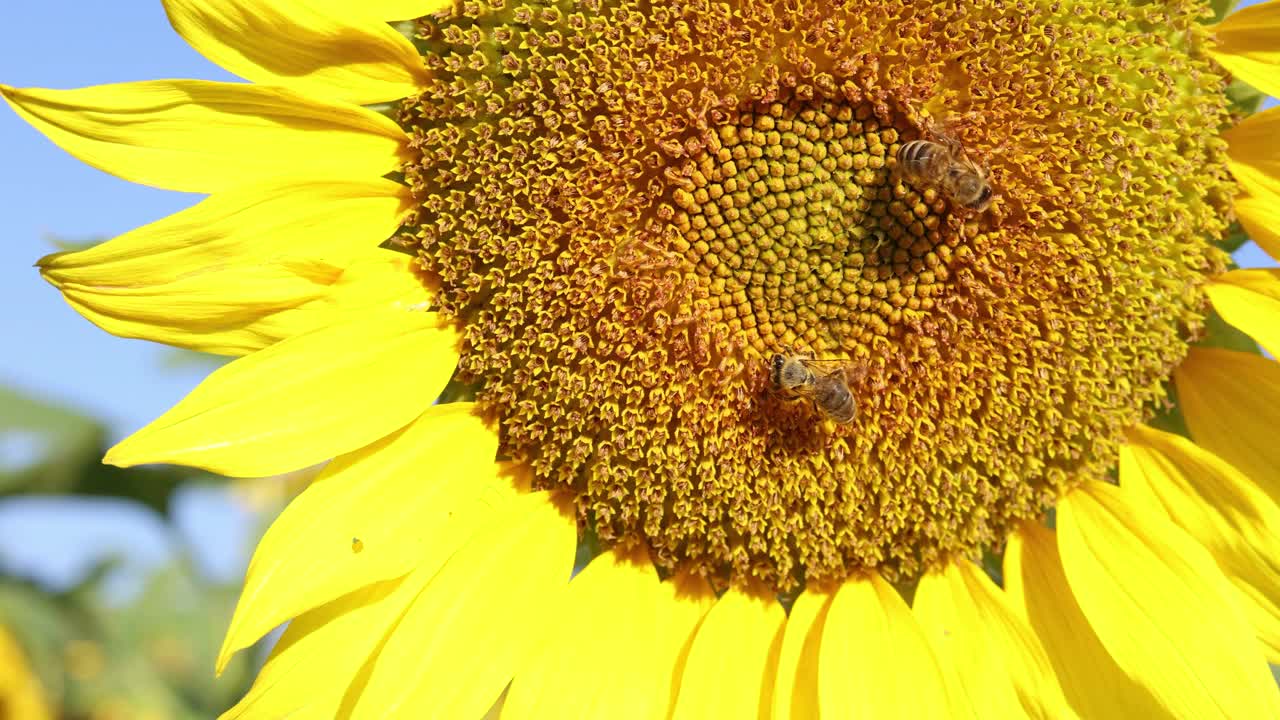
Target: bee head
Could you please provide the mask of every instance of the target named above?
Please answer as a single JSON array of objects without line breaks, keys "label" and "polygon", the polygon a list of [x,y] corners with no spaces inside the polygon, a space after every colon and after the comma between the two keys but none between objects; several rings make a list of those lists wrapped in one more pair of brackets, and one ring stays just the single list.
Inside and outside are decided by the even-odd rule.
[{"label": "bee head", "polygon": [[771,358],[770,365],[770,377],[772,385],[776,388],[782,388],[782,374],[786,361],[785,357],[780,354],[776,354]]}]

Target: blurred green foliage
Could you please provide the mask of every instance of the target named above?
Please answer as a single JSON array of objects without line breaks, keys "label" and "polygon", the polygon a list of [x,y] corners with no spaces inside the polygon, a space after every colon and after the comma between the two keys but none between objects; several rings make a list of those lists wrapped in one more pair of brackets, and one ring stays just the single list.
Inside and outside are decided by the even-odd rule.
[{"label": "blurred green foliage", "polygon": [[[214,677],[214,661],[239,592],[238,584],[216,584],[201,576],[177,533],[172,533],[177,556],[173,563],[151,574],[125,601],[104,590],[107,582],[124,558],[104,559],[71,588],[56,592],[0,570],[0,622],[18,639],[58,716],[67,720],[201,719],[215,717],[241,697],[253,679],[252,653],[242,653],[219,679]],[[0,457],[0,504],[16,497],[111,497],[149,508],[167,522],[174,493],[185,484],[223,481],[202,471],[173,467],[116,468],[100,464],[109,433],[100,422],[76,412],[0,387],[0,435],[8,452],[22,448],[17,457]]]},{"label": "blurred green foliage", "polygon": [[1220,22],[1236,5],[1237,0],[1210,0],[1209,5],[1213,13],[1212,23]]}]

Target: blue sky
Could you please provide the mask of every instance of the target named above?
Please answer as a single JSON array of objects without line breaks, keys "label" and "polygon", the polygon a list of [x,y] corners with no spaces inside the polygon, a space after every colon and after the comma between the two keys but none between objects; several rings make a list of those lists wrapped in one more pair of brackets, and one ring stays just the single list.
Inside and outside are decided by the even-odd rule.
[{"label": "blue sky", "polygon": [[[203,376],[202,368],[169,368],[164,349],[144,342],[118,339],[98,330],[71,311],[31,267],[33,260],[53,249],[44,238],[48,233],[75,239],[115,235],[193,204],[199,197],[135,186],[78,163],[24,124],[7,107],[0,110],[0,225],[3,229],[0,256],[0,332],[7,350],[0,354],[0,382],[89,412],[108,421],[117,438],[141,426],[182,397]],[[169,77],[233,80],[189,48],[169,27],[159,0],[92,3],[81,0],[8,3],[0,30],[0,82],[18,86],[66,87]],[[168,541],[156,520],[131,508],[101,503],[68,505],[32,502],[0,509],[0,563],[60,585],[70,580],[92,559],[93,553],[109,550],[129,551],[137,568],[164,561]],[[178,511],[181,528],[204,548],[201,558],[212,573],[228,579],[240,575],[253,522],[221,493],[198,491],[183,497]],[[1253,247],[1239,256],[1242,265],[1274,265]]]}]

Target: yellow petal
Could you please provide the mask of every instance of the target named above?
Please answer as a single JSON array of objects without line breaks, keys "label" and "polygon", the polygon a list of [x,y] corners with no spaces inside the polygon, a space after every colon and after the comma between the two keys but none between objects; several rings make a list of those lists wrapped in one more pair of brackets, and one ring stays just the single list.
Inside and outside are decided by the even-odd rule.
[{"label": "yellow petal", "polygon": [[4,626],[0,624],[0,717],[15,720],[48,720],[54,716],[38,679],[28,666],[28,662],[21,646]]},{"label": "yellow petal", "polygon": [[1280,191],[1264,197],[1255,197],[1247,195],[1240,195],[1234,201],[1234,208],[1241,223],[1251,238],[1273,259],[1280,260]]},{"label": "yellow petal", "polygon": [[409,266],[412,260],[407,256],[370,246],[361,260],[352,259],[346,268],[338,268],[321,261],[278,258],[251,265],[216,268],[158,284],[129,287],[101,287],[55,282],[70,306],[93,323],[117,336],[144,339],[203,352],[241,356],[326,325],[349,322],[355,314],[390,309],[408,310],[426,304],[431,296]]},{"label": "yellow petal", "polygon": [[0,85],[0,92],[20,116],[60,147],[87,164],[127,180],[166,189],[209,193],[272,178],[313,174],[371,180],[398,169],[405,156],[405,134],[393,121],[371,110],[343,103],[329,104],[284,88],[190,80],[164,80],[97,86],[70,90],[20,89]]},{"label": "yellow petal", "polygon": [[684,649],[700,620],[714,600],[714,594],[703,581],[700,589],[677,596],[675,582],[661,582],[646,553],[612,550],[597,557],[572,582],[548,643],[518,670],[507,694],[501,718],[508,720],[523,718],[607,718],[617,720],[665,717],[668,712]]},{"label": "yellow petal", "polygon": [[821,641],[818,685],[822,717],[841,717],[894,718],[902,716],[903,708],[911,707],[911,715],[923,718],[941,718],[955,715],[950,710],[942,674],[926,637],[906,603],[894,588],[874,573],[866,578],[846,581],[836,594],[828,612]]},{"label": "yellow petal", "polygon": [[1179,403],[1192,437],[1198,444],[1234,466],[1262,488],[1275,501],[1280,503],[1280,443],[1276,443],[1276,429],[1280,427],[1280,365],[1259,355],[1207,348],[1193,348],[1174,374]]},{"label": "yellow petal", "polygon": [[1081,718],[1104,720],[1156,719],[1170,716],[1163,711],[1147,689],[1134,682],[1114,661],[1100,642],[1072,594],[1061,565],[1054,533],[1040,524],[1028,522],[1010,536],[1004,558],[1004,584],[1010,604],[1039,638],[1052,664],[1068,702]]},{"label": "yellow petal", "polygon": [[819,653],[828,611],[833,597],[833,593],[808,588],[797,597],[787,618],[779,654],[778,669],[773,692],[773,720],[805,720],[819,717],[818,675],[819,671]]},{"label": "yellow petal", "polygon": [[[427,291],[409,267],[410,257],[375,247],[395,230],[411,203],[407,188],[383,179],[361,182],[317,179],[284,179],[219,193],[191,208],[88,249],[50,255],[40,261],[41,273],[64,293],[72,307],[109,332],[214,353],[241,355],[341,319],[344,313],[380,308],[413,307],[428,299]],[[300,272],[313,264],[316,272]]]},{"label": "yellow petal", "polygon": [[220,652],[219,671],[235,652],[250,645],[279,624],[362,586],[442,565],[496,507],[514,495],[514,484],[498,476],[496,434],[481,421],[468,402],[431,407],[412,425],[363,449],[335,459],[310,486],[289,504],[262,538],[250,562],[242,593]]},{"label": "yellow petal", "polygon": [[67,283],[58,286],[69,305],[96,325],[117,336],[145,339],[204,352],[239,355],[254,350],[252,333],[247,338],[244,329],[257,321],[324,296],[327,290],[342,274],[341,268],[314,261],[277,261],[254,266],[229,268],[202,273],[163,284],[132,287],[99,287]]},{"label": "yellow petal", "polygon": [[1274,201],[1280,197],[1280,148],[1273,140],[1280,135],[1280,107],[1267,110],[1253,114],[1222,134],[1227,141],[1230,170],[1246,193],[1265,201]]},{"label": "yellow petal", "polygon": [[1244,269],[1225,273],[1206,285],[1206,290],[1216,310],[1227,322],[1249,335],[1273,356],[1280,351],[1280,270]]},{"label": "yellow petal", "polygon": [[351,718],[478,718],[489,709],[520,666],[543,639],[543,620],[561,605],[572,569],[576,542],[576,524],[570,511],[562,510],[547,493],[531,493],[510,503],[510,509],[477,534],[456,554],[414,601],[371,665],[368,682],[355,702]]},{"label": "yellow petal", "polygon": [[326,287],[326,292],[312,300],[277,313],[261,317],[234,334],[235,343],[249,350],[258,350],[280,341],[324,326],[350,322],[360,317],[386,310],[420,310],[431,301],[431,293],[414,273],[412,265],[416,260],[405,255],[376,248],[368,248],[363,257],[352,259],[333,283]]},{"label": "yellow petal", "polygon": [[1265,94],[1275,96],[1280,94],[1280,10],[1280,3],[1273,0],[1237,10],[1227,15],[1213,30],[1218,45],[1209,51],[1214,59],[1236,77],[1248,83]]},{"label": "yellow petal", "polygon": [[1002,717],[1061,718],[1074,716],[1063,696],[1046,653],[1034,634],[1010,606],[1004,595],[974,563],[962,560],[948,564],[941,572],[925,574],[917,588],[913,609],[934,651],[947,683],[949,701],[955,717]]},{"label": "yellow petal", "polygon": [[164,0],[165,9],[175,30],[206,58],[231,72],[254,82],[287,87],[311,95],[363,105],[399,99],[415,93],[427,76],[420,56],[408,39],[381,20],[363,20],[354,13],[329,12],[297,0]]},{"label": "yellow petal", "polygon": [[121,466],[165,462],[204,468],[230,477],[263,477],[306,467],[376,441],[409,423],[431,405],[451,376],[458,358],[456,329],[433,313],[386,311],[289,339],[219,368],[171,410],[110,450],[103,461]]},{"label": "yellow petal", "polygon": [[89,286],[120,287],[163,284],[207,270],[254,264],[281,257],[309,257],[342,266],[392,235],[412,205],[411,197],[406,187],[384,179],[350,180],[315,178],[283,178],[220,192],[187,209],[84,250],[51,254],[38,262],[42,274],[54,284],[73,283]]},{"label": "yellow petal", "polygon": [[1128,444],[1120,449],[1120,483],[1134,503],[1147,507],[1163,507],[1173,521],[1209,551],[1236,592],[1235,600],[1262,643],[1270,662],[1280,662],[1280,507],[1230,464],[1182,437],[1139,426],[1127,432]]},{"label": "yellow petal", "polygon": [[1252,632],[1231,599],[1232,591],[1208,553],[1188,535],[1170,523],[1161,510],[1132,502],[1120,488],[1093,481],[1067,495],[1057,506],[1058,544],[1064,571],[1076,601],[1109,654],[1173,716],[1193,718],[1251,718],[1280,717],[1280,696]]},{"label": "yellow petal", "polygon": [[344,697],[361,670],[421,588],[422,582],[412,576],[375,584],[328,603],[293,620],[276,644],[269,658],[258,674],[251,689],[235,706],[220,716],[219,720],[277,720],[281,719],[318,720],[339,717]]},{"label": "yellow petal", "polygon": [[672,717],[676,720],[687,718],[768,718],[773,703],[772,692],[786,616],[781,606],[771,595],[734,589],[728,590],[716,603],[699,627],[688,655]]}]

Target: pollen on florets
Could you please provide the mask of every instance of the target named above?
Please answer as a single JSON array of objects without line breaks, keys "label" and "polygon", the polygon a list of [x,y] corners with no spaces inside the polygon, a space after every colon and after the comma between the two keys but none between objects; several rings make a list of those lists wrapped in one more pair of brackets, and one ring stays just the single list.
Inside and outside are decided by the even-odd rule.
[{"label": "pollen on florets", "polygon": [[[1044,2],[939,4],[884,2],[636,2],[613,0],[529,4],[473,1],[419,21],[419,41],[435,80],[400,116],[422,158],[404,168],[421,206],[404,236],[438,286],[437,302],[466,328],[460,378],[480,384],[478,400],[499,420],[503,452],[530,464],[540,485],[572,488],[580,515],[605,540],[644,539],[659,565],[789,587],[801,579],[838,579],[870,567],[905,578],[947,557],[998,544],[1016,521],[1042,513],[1063,490],[1112,466],[1120,430],[1142,420],[1202,319],[1201,283],[1223,260],[1208,242],[1222,233],[1230,185],[1217,129],[1226,119],[1220,79],[1201,55],[1195,5],[1102,7]],[[840,426],[768,388],[767,357],[783,351],[856,364],[857,421]],[[901,144],[943,133],[986,170],[998,199],[982,214],[958,209],[940,189],[908,182],[895,166]]]}]

